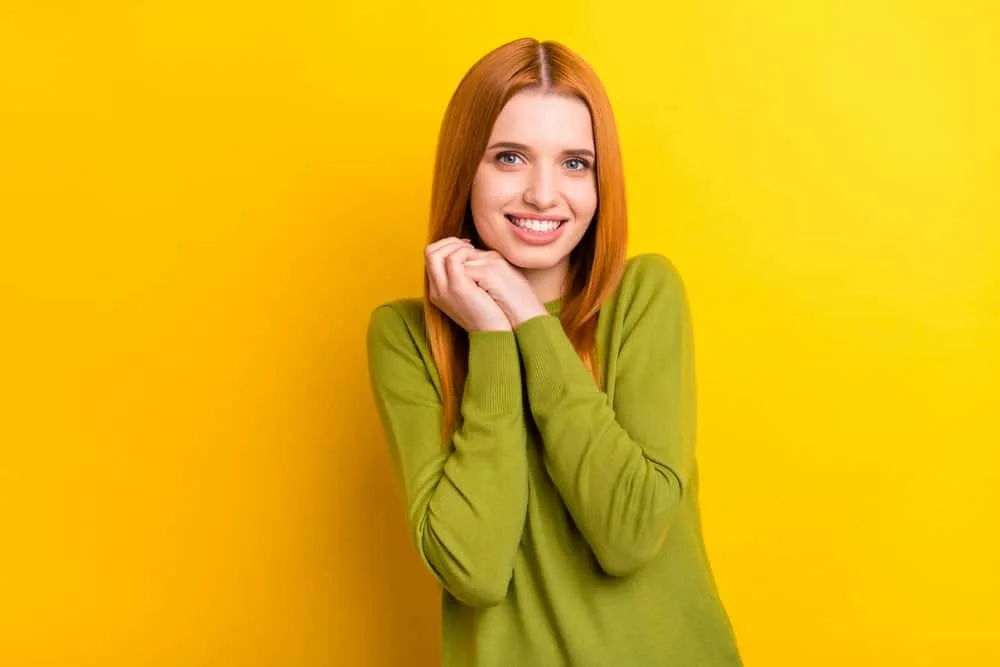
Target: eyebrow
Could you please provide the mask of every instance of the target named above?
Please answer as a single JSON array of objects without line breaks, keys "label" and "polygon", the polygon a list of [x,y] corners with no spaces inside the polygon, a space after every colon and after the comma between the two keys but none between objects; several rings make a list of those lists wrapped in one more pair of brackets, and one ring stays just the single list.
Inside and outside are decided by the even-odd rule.
[{"label": "eyebrow", "polygon": [[[514,142],[502,141],[491,145],[487,150],[492,150],[498,148],[504,148],[523,151],[524,152],[531,152],[531,149],[526,145]],[[569,149],[562,152],[563,155],[578,155],[587,156],[594,160],[595,157],[594,152],[588,149],[579,148],[577,149]]]}]

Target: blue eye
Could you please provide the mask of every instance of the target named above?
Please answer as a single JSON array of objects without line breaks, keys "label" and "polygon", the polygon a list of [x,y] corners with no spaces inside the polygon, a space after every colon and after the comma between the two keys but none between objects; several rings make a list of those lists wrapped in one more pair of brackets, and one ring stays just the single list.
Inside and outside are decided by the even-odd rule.
[{"label": "blue eye", "polygon": [[[573,171],[581,171],[586,170],[590,166],[588,162],[579,158],[571,158],[564,163]],[[569,166],[571,165],[578,165],[576,166]]]},{"label": "blue eye", "polygon": [[517,154],[510,152],[502,152],[497,154],[496,159],[498,162],[506,166],[515,166],[520,158]]}]

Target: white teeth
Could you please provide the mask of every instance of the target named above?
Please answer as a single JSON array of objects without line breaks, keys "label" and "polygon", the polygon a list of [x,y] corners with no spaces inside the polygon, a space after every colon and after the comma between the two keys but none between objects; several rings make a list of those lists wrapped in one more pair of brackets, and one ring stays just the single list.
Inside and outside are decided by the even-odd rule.
[{"label": "white teeth", "polygon": [[546,221],[531,219],[511,218],[518,227],[532,231],[539,232],[549,232],[554,230],[559,227],[561,223],[558,221]]}]

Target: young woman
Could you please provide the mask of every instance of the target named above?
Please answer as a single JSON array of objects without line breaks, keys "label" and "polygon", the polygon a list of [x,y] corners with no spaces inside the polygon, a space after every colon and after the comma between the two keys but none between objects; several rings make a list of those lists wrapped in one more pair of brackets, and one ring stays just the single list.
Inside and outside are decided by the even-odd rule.
[{"label": "young woman", "polygon": [[715,667],[741,665],[734,634],[716,588],[700,530],[695,439],[695,380],[690,316],[681,277],[666,257],[650,253],[626,260],[626,209],[620,150],[610,104],[598,78],[581,58],[559,43],[522,39],[503,45],[479,60],[461,81],[447,109],[441,128],[434,177],[424,299],[401,299],[375,308],[368,329],[369,367],[376,405],[407,503],[412,536],[423,561],[442,587],[443,664],[450,667],[613,666]]}]

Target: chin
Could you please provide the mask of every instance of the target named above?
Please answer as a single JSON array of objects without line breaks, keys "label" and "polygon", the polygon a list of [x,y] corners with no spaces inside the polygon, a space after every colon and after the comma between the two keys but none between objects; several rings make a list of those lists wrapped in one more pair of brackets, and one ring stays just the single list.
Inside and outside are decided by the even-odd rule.
[{"label": "chin", "polygon": [[550,269],[560,264],[566,257],[550,248],[530,248],[518,247],[500,252],[511,265],[527,270],[543,270]]}]

